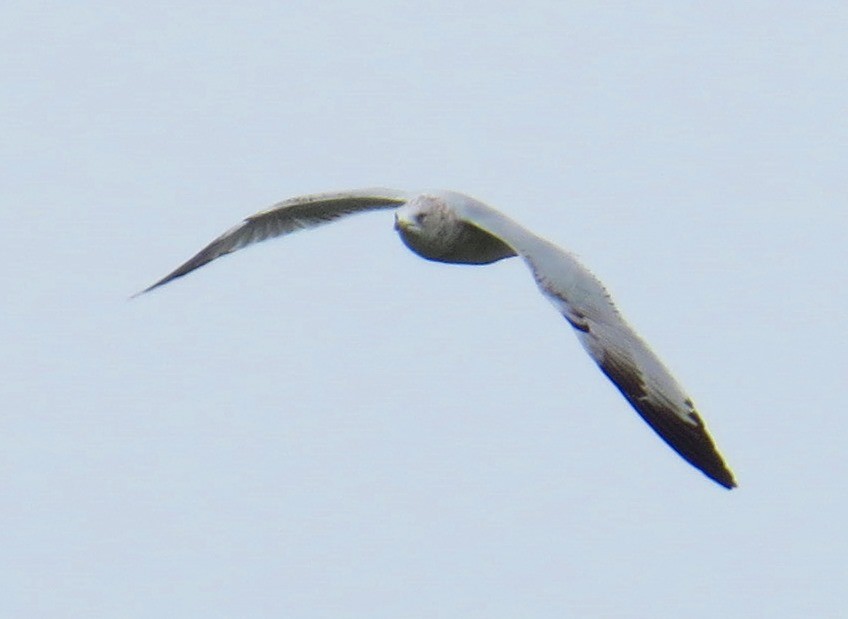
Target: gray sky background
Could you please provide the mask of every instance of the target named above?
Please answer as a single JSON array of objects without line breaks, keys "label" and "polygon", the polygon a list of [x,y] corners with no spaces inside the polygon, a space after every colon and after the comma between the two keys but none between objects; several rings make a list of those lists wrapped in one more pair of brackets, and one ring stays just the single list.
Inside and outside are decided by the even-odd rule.
[{"label": "gray sky background", "polygon": [[[839,617],[848,601],[845,407],[848,244],[848,10],[844,2],[591,3],[293,2],[278,3],[111,3],[5,2],[0,10],[0,237],[3,289],[0,475],[0,617],[405,617]],[[523,264],[516,259],[481,268],[430,264],[413,255],[395,237],[389,212],[370,214],[241,252],[143,298],[126,300],[245,216],[289,195],[378,185],[407,189],[442,187],[470,193],[578,254],[606,283],[626,316],[669,365],[696,401],[741,485],[730,493],[709,481],[659,441],[585,355],[564,320],[541,298]]]}]

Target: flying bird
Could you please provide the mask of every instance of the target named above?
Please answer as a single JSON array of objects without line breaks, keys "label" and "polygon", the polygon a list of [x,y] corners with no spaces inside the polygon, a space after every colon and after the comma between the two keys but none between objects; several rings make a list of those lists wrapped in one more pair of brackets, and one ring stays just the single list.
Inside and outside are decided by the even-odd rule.
[{"label": "flying bird", "polygon": [[601,282],[569,253],[521,226],[496,210],[471,197],[453,191],[434,191],[411,193],[388,189],[366,189],[291,198],[250,216],[214,240],[177,269],[139,293],[148,292],[227,254],[257,242],[328,223],[346,216],[373,210],[395,209],[394,227],[407,247],[423,258],[437,262],[482,265],[517,256],[524,260],[542,293],[564,317],[587,352],[635,410],[666,443],[687,461],[717,483],[729,489],[737,486],[733,474],[724,461],[692,401],[659,359],[621,316]]}]

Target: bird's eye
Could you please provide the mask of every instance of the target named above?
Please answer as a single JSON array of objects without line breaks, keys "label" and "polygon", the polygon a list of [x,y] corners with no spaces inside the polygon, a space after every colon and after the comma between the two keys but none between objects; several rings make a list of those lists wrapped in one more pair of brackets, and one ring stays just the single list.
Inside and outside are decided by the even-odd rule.
[{"label": "bird's eye", "polygon": [[424,212],[420,212],[415,215],[416,222],[419,224],[423,224],[427,217],[428,213]]}]

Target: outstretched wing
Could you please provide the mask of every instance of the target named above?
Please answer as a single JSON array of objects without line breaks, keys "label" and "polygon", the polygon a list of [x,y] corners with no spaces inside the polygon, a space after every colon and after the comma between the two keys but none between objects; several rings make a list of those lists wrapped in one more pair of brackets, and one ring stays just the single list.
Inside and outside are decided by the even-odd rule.
[{"label": "outstretched wing", "polygon": [[626,324],[612,325],[589,321],[588,329],[578,333],[578,337],[602,370],[613,382],[633,407],[658,435],[685,459],[712,479],[726,488],[734,488],[736,484],[733,473],[729,470],[691,400],[687,397],[669,372],[641,338]]},{"label": "outstretched wing", "polygon": [[134,296],[148,292],[190,272],[220,257],[247,246],[274,237],[282,236],[300,230],[318,226],[348,215],[371,210],[395,208],[407,201],[407,193],[389,189],[368,189],[333,193],[325,193],[292,198],[278,203],[270,208],[250,216],[214,240],[194,256],[166,276]]},{"label": "outstretched wing", "polygon": [[510,245],[528,264],[541,291],[557,308],[574,328],[585,349],[638,413],[662,439],[686,460],[716,482],[727,488],[737,486],[733,474],[725,463],[705,425],[681,387],[659,359],[618,313],[603,285],[569,253],[530,232],[493,209],[474,200],[465,197],[456,209],[461,218]]}]

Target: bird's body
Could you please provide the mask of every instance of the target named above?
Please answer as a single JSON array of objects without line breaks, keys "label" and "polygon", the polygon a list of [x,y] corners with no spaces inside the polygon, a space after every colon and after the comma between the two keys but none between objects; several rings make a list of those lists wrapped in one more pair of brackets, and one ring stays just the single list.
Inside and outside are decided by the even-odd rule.
[{"label": "bird's body", "polygon": [[573,327],[584,348],[645,421],[680,455],[719,484],[732,489],[736,484],[692,402],[663,364],[620,315],[600,281],[570,254],[521,226],[482,202],[456,192],[436,191],[413,194],[392,190],[373,189],[293,198],[250,217],[216,239],[187,262],[142,292],[156,288],[221,256],[258,241],[322,224],[350,214],[364,211],[395,208],[395,227],[407,247],[424,258],[438,262],[480,265],[519,255],[529,267],[539,288]]}]

